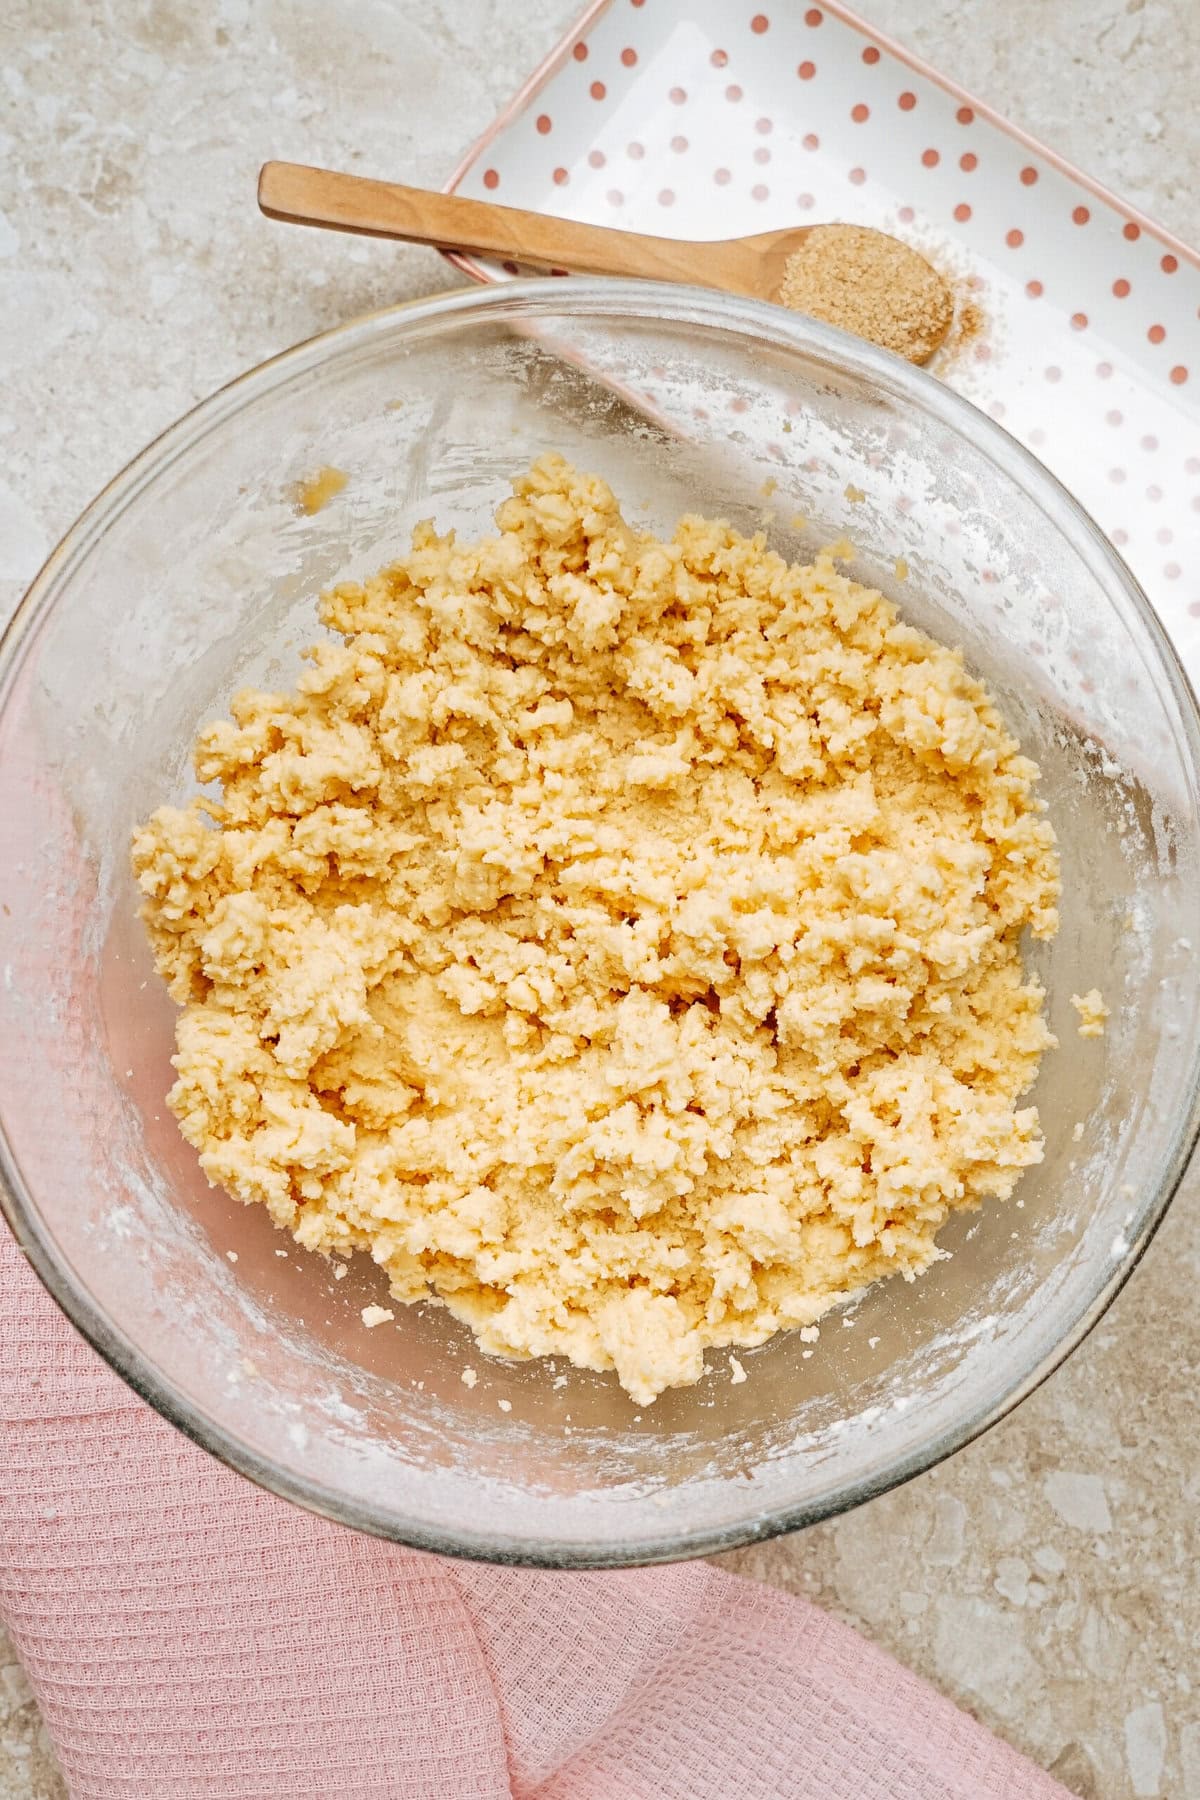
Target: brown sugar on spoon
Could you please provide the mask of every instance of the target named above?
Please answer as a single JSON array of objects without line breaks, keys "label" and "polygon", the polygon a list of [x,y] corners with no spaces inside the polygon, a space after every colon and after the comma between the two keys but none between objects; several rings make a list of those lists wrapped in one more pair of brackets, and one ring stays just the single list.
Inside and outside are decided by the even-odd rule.
[{"label": "brown sugar on spoon", "polygon": [[953,300],[947,283],[922,256],[896,239],[875,230],[853,224],[835,223],[814,227],[785,263],[778,299],[785,306],[841,328],[917,363],[924,363],[945,338],[953,319]]},{"label": "brown sugar on spoon", "polygon": [[259,173],[259,205],[270,218],[493,257],[507,263],[565,271],[689,283],[787,306],[838,326],[917,363],[925,362],[943,343],[954,317],[953,294],[940,274],[911,246],[865,226],[836,223],[783,229],[720,241],[692,241],[624,231],[345,173],[271,161]]}]

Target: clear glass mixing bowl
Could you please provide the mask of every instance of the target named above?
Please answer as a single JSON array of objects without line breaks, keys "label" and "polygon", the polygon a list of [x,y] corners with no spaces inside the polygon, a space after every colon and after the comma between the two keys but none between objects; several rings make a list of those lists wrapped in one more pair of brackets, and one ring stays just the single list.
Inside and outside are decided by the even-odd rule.
[{"label": "clear glass mixing bowl", "polygon": [[[36,1270],[75,1324],[137,1390],[203,1445],[274,1491],[345,1522],[428,1549],[566,1566],[623,1564],[711,1551],[801,1525],[881,1491],[958,1447],[1021,1398],[1081,1339],[1132,1270],[1181,1175],[1197,1129],[1198,1020],[1192,944],[1200,944],[1196,706],[1174,655],[1128,571],[1068,494],[1006,434],[930,377],[843,335],[764,305],[649,284],[570,280],[457,293],[366,319],[295,349],[219,392],[159,439],[102,494],[47,563],[4,642],[0,681],[2,1151],[6,1214]],[[399,1309],[395,1326],[366,1332],[359,1311],[384,1296],[382,1275],[361,1257],[345,1280],[204,1181],[166,1106],[174,1010],[151,969],[127,861],[131,827],[157,804],[190,791],[189,740],[242,684],[288,684],[316,628],[312,599],[323,584],[386,562],[421,516],[479,534],[514,473],[547,446],[608,477],[639,520],[668,531],[682,510],[722,514],[796,553],[849,533],[858,574],[897,597],[915,622],[963,648],[1040,764],[1064,858],[1063,926],[1054,944],[1035,948],[1061,1047],[1047,1057],[1037,1090],[1047,1154],[1011,1200],[953,1220],[942,1236],[952,1256],[916,1283],[881,1284],[808,1344],[792,1333],[742,1357],[750,1379],[734,1386],[723,1354],[695,1390],[671,1392],[639,1414],[610,1378],[486,1360],[440,1308]],[[312,517],[297,512],[293,484],[329,463],[348,474],[345,491]],[[1106,1036],[1082,1042],[1069,997],[1098,984],[1112,1010]]]}]

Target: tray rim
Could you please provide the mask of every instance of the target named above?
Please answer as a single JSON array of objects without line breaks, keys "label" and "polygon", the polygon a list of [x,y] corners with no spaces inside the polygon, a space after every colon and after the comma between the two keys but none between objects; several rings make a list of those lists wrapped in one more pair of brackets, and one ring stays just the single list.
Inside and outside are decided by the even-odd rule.
[{"label": "tray rim", "polygon": [[[1173,232],[964,87],[886,32],[879,31],[862,15],[838,0],[820,0],[822,10],[875,44],[953,98],[1100,201],[1108,205],[1200,273],[1200,251],[1176,236]],[[523,112],[565,63],[574,46],[618,0],[589,0],[582,11],[484,131],[471,144],[441,189],[452,194],[485,151]],[[468,253],[443,250],[445,258],[479,283],[494,283],[499,279]]]}]

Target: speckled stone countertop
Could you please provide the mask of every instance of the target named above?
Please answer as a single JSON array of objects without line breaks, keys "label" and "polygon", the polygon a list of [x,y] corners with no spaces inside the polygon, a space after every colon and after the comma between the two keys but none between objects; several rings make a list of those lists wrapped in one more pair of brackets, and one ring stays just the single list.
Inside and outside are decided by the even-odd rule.
[{"label": "speckled stone countertop", "polygon": [[[215,386],[286,345],[373,306],[445,287],[455,277],[433,253],[282,230],[259,220],[252,201],[257,164],[271,154],[437,184],[578,10],[578,0],[527,0],[519,9],[461,0],[134,0],[7,0],[0,17],[0,601],[5,617],[47,550],[99,487],[150,437]],[[1200,1181],[1195,1170],[1143,1265],[1084,1348],[1007,1422],[936,1470],[840,1521],[723,1559],[739,1571],[806,1595],[852,1622],[1090,1800],[1200,1797],[1200,1595],[1194,1385],[1200,1350],[1195,1293],[1200,1264]],[[1188,0],[862,0],[872,19],[1186,238],[1200,241],[1199,6]],[[0,1632],[0,1800],[56,1800],[65,1793],[15,1653]]]}]

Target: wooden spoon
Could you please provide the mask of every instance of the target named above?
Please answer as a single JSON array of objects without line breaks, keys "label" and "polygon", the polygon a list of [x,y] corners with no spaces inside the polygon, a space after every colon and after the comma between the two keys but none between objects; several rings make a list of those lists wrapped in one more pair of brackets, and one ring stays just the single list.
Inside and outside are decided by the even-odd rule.
[{"label": "wooden spoon", "polygon": [[919,253],[893,237],[864,226],[836,224],[792,228],[713,242],[694,242],[632,233],[357,176],[283,162],[267,162],[259,173],[258,202],[270,218],[486,255],[543,268],[690,283],[784,304],[858,334],[921,364],[942,344],[953,320],[953,300],[944,280]]}]

